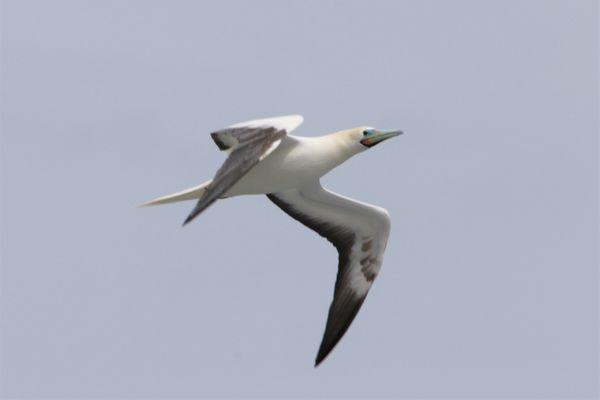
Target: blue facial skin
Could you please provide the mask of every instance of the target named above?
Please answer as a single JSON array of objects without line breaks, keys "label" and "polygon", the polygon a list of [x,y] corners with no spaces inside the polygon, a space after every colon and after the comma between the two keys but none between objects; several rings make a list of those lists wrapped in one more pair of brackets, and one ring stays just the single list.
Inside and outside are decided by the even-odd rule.
[{"label": "blue facial skin", "polygon": [[363,131],[363,139],[359,142],[363,145],[369,148],[390,138],[402,134],[402,131],[392,131],[388,132],[378,131],[374,129],[367,129]]},{"label": "blue facial skin", "polygon": [[371,147],[377,143],[372,140],[372,138],[374,134],[374,129],[368,129],[363,131],[363,138],[360,143],[367,147]]},{"label": "blue facial skin", "polygon": [[360,143],[367,147],[371,147],[373,145],[369,139],[372,135],[373,137],[374,130],[372,129],[368,129],[363,131],[363,138]]}]

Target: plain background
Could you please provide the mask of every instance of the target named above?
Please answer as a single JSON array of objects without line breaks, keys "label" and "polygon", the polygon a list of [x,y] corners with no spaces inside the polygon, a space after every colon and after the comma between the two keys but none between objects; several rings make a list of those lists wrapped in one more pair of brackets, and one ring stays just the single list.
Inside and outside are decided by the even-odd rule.
[{"label": "plain background", "polygon": [[[14,398],[355,397],[451,398],[587,398],[598,396],[598,4],[594,1],[439,1],[35,1],[2,1],[1,54],[2,137],[1,304],[1,395]],[[307,120],[296,133],[311,136],[359,125],[405,130],[406,134],[357,156],[322,180],[334,191],[388,208],[394,222],[382,272],[348,334],[320,368],[312,368],[334,286],[337,255],[328,243],[281,212],[262,195],[218,202],[186,229],[180,224],[194,204],[188,203],[138,210],[136,204],[210,179],[223,159],[208,132],[245,119],[300,113]]]}]

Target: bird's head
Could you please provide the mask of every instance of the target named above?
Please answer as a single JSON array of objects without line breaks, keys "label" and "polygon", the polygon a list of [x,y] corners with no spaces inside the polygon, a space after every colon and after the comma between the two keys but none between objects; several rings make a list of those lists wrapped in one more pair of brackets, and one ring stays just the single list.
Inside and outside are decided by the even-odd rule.
[{"label": "bird's head", "polygon": [[399,130],[389,131],[384,131],[376,129],[372,127],[362,126],[339,132],[340,136],[342,136],[346,145],[351,147],[356,153],[363,151],[391,138],[402,134],[403,132]]}]

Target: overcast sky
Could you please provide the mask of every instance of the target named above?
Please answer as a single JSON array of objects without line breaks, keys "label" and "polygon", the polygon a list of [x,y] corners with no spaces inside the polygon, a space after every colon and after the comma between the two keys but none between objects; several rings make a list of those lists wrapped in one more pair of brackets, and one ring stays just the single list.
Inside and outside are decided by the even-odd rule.
[{"label": "overcast sky", "polygon": [[[474,398],[592,397],[598,395],[598,106],[598,4],[593,1],[1,1],[1,310],[0,395],[7,397],[50,398],[319,397]],[[193,203],[136,210],[135,204],[209,180],[223,159],[208,133],[232,123],[255,118],[297,113],[306,117],[296,134],[313,136],[359,125],[405,130],[406,134],[353,158],[321,181],[328,189],[387,208],[392,216],[392,230],[382,271],[356,320],[337,348],[318,369],[312,368],[332,294],[338,256],[330,244],[280,211],[262,195],[220,201],[187,227],[180,227]]]}]

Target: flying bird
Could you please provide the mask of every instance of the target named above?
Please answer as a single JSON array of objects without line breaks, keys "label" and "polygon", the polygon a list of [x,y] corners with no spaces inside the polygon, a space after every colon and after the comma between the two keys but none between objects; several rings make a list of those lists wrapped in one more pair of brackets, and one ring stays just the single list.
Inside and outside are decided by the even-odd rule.
[{"label": "flying bird", "polygon": [[198,200],[195,206],[183,224],[186,225],[217,200],[240,195],[263,194],[289,216],[321,235],[334,245],[339,254],[337,277],[323,337],[314,365],[319,365],[341,339],[358,312],[370,288],[380,269],[390,230],[390,217],[385,209],[348,198],[324,189],[319,182],[321,177],[353,156],[403,132],[400,131],[382,131],[369,127],[357,127],[318,137],[291,136],[291,132],[304,121],[301,115],[288,116],[255,120],[236,124],[211,133],[212,138],[220,150],[226,152],[228,156],[212,179],[200,185],[180,192],[155,199],[141,205],[146,206],[189,200]]}]

